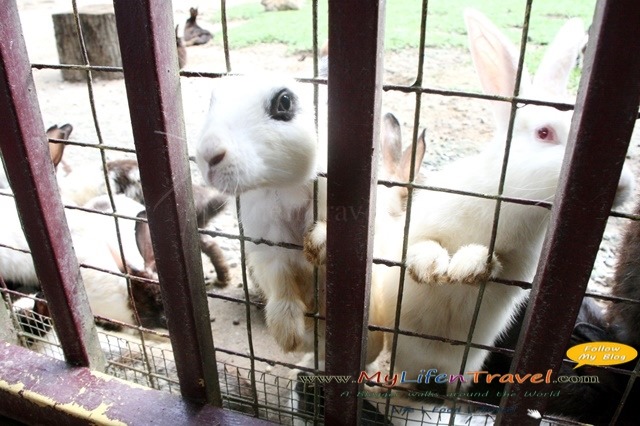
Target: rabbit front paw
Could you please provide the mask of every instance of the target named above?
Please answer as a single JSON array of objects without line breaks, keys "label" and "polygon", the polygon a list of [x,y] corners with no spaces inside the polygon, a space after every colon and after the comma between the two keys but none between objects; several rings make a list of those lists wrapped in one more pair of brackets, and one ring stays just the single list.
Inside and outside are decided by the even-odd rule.
[{"label": "rabbit front paw", "polygon": [[452,256],[448,266],[447,275],[450,282],[455,283],[457,282],[465,284],[479,284],[499,274],[503,268],[495,253],[492,256],[491,262],[487,263],[488,255],[488,249],[485,245],[471,244],[462,247],[455,253]]},{"label": "rabbit front paw", "polygon": [[449,255],[446,249],[436,242],[431,240],[415,243],[409,247],[407,254],[407,270],[411,277],[417,282],[421,284],[426,284],[431,283],[436,284],[440,284],[447,281],[446,276],[449,263]]},{"label": "rabbit front paw", "polygon": [[285,353],[297,350],[303,341],[305,328],[304,319],[304,308],[300,306],[296,301],[280,300],[275,301],[269,301],[266,306],[266,319],[267,327]]},{"label": "rabbit front paw", "polygon": [[311,263],[318,266],[326,264],[326,222],[317,222],[309,228],[304,237],[303,246],[303,251],[306,259]]}]

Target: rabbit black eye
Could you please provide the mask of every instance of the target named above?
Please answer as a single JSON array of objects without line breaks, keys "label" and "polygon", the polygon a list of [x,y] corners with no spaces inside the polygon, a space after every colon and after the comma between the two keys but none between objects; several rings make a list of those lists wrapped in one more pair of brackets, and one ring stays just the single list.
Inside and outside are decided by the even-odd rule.
[{"label": "rabbit black eye", "polygon": [[272,119],[283,121],[290,121],[295,115],[296,98],[294,94],[287,89],[282,89],[272,98],[269,109],[269,114]]},{"label": "rabbit black eye", "polygon": [[278,113],[282,113],[286,112],[290,110],[292,105],[290,96],[287,94],[283,94],[279,99],[279,101],[277,105],[277,111]]}]

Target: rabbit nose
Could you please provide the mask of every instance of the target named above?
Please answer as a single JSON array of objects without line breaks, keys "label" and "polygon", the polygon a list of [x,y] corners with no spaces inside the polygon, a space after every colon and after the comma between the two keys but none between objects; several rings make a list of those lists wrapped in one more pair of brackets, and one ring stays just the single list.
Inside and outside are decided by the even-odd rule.
[{"label": "rabbit nose", "polygon": [[226,151],[223,151],[219,153],[211,158],[208,162],[209,166],[212,167],[213,167],[220,163],[224,158],[226,154]]}]

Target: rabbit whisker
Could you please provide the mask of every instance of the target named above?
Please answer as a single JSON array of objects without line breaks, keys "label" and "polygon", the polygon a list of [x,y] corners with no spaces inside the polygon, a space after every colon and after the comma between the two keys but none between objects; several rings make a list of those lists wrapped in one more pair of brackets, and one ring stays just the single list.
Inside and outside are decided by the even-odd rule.
[{"label": "rabbit whisker", "polygon": [[181,140],[182,141],[187,142],[187,139],[174,134],[157,130],[153,133],[168,136],[177,140]]}]

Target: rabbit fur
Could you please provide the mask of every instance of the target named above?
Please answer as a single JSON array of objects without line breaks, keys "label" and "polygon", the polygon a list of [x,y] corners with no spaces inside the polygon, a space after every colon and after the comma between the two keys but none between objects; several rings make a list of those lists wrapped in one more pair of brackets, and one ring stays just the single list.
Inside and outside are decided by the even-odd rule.
[{"label": "rabbit fur", "polygon": [[[58,174],[58,184],[64,201],[70,204],[85,205],[93,200],[102,200],[106,207],[110,204],[108,198],[100,198],[108,192],[102,168],[92,164],[73,168],[66,174]],[[115,194],[123,194],[139,203],[144,203],[140,174],[137,160],[124,158],[107,162],[106,167],[109,186]],[[209,222],[225,208],[228,197],[210,188],[195,184],[192,188],[197,217],[198,227],[205,228]],[[210,259],[215,269],[217,278],[214,284],[218,287],[224,287],[228,284],[229,276],[229,270],[224,254],[213,237],[206,235],[200,235],[200,244],[202,252]],[[140,255],[134,253],[134,258],[140,259]],[[133,267],[137,268],[141,262],[137,262]],[[135,248],[133,244],[127,246]]]},{"label": "rabbit fur", "polygon": [[[67,173],[58,173],[57,180],[63,200],[68,203],[73,203],[80,206],[84,205],[96,197],[108,193],[102,168],[93,164],[84,164],[70,169]],[[106,163],[107,175],[110,186],[115,194],[121,193],[143,204],[143,198],[138,165],[136,160],[130,159],[118,159]]]},{"label": "rabbit fur", "polygon": [[[240,195],[240,219],[246,238],[301,245],[305,234],[313,221],[313,182],[318,171],[326,168],[326,163],[316,151],[317,137],[315,130],[313,104],[304,89],[293,80],[278,75],[260,75],[225,77],[214,88],[210,106],[197,147],[196,160],[206,183],[229,195]],[[305,313],[315,311],[313,267],[299,250],[247,242],[246,253],[249,273],[266,298],[265,314],[268,329],[284,351],[304,351],[313,349],[313,320],[305,317]],[[323,179],[320,180],[318,216],[325,218],[326,203]],[[324,271],[319,268],[320,300],[324,297]]]},{"label": "rabbit fur", "polygon": [[[560,368],[559,374],[567,376],[578,376],[589,375],[598,377],[598,383],[558,383],[554,390],[560,390],[559,396],[548,399],[547,413],[568,416],[577,421],[598,425],[605,425],[609,424],[628,385],[629,376],[587,364],[575,369],[565,362]],[[618,342],[632,346],[635,350],[640,350],[640,335],[638,328],[640,313],[640,304],[622,301],[614,301],[604,308],[596,303],[592,298],[584,297],[568,348],[578,344],[590,342]],[[619,253],[610,295],[640,301],[639,269],[640,261],[640,221],[629,221],[619,246]],[[622,410],[617,420],[616,425],[635,425],[640,415],[637,405],[631,402],[640,399],[640,384],[636,382],[632,387]],[[524,306],[518,312],[513,323],[497,341],[496,346],[511,349],[515,349],[524,321]],[[512,360],[509,356],[493,352],[487,359],[483,369],[492,373],[504,374],[509,372]],[[503,391],[503,385],[495,383],[489,384],[480,384],[472,386],[470,391],[479,395],[486,394],[491,397],[480,399],[481,402],[499,404],[500,400],[496,395]],[[636,367],[637,359],[615,366],[620,369],[631,371]],[[633,214],[640,214],[640,204],[636,204]]]},{"label": "rabbit fur", "polygon": [[[71,124],[68,123],[61,126],[55,125],[48,128],[46,132],[46,135],[48,139],[68,140],[73,129]],[[63,143],[59,143],[49,142],[50,157],[57,170],[59,164],[65,171],[68,167],[62,159],[65,146]],[[2,157],[0,154],[0,189],[8,189],[10,188]]]},{"label": "rabbit fur", "polygon": [[[124,259],[120,254],[119,245],[112,218],[68,209],[66,213],[79,262],[114,271],[126,273],[143,278],[156,278],[155,264],[149,234],[130,220],[119,220],[120,234],[123,241]],[[134,304],[143,326],[151,328],[167,326],[159,286],[141,280],[131,279],[131,295],[128,290],[126,279],[87,268],[80,268],[94,314],[123,322],[134,323],[133,312]],[[110,200],[105,193],[106,187],[101,169],[94,166],[82,166],[72,169],[58,170],[58,181],[62,197],[66,204],[77,205],[104,212],[112,212]],[[137,161],[130,159],[121,159],[107,162],[107,170],[118,213],[134,217],[144,209]],[[9,284],[28,290],[40,287],[30,255],[6,248],[0,248],[0,269]],[[13,200],[5,196],[0,196],[0,218],[6,218],[5,225],[0,232],[0,243],[23,250],[28,250]],[[193,190],[199,228],[204,226],[225,207],[226,197],[209,188],[194,185]],[[223,287],[228,284],[229,272],[224,255],[213,238],[207,235],[201,235],[201,250],[211,259],[217,274],[216,286]],[[72,129],[71,125],[67,124],[60,127],[54,125],[46,132],[49,138],[68,139]],[[49,143],[50,153],[55,166],[65,163],[61,160],[65,144]],[[8,195],[11,189],[2,190]],[[147,257],[142,257],[145,249]]]},{"label": "rabbit fur", "polygon": [[[373,258],[380,258],[389,253],[386,248],[393,240],[397,244],[401,244],[403,235],[401,227],[404,226],[408,189],[402,186],[387,186],[379,183],[376,188],[376,215],[374,225],[374,237]],[[381,128],[380,143],[380,155],[381,159],[378,169],[378,179],[384,181],[406,183],[410,181],[411,173],[411,167],[412,145],[403,149],[401,130],[399,120],[391,113],[386,113],[383,117]],[[319,221],[311,227],[304,240],[304,253],[308,260],[317,265],[324,265],[326,258],[326,222]],[[386,303],[382,292],[378,290],[384,284],[380,282],[385,266],[374,263],[372,275],[369,315],[369,323],[376,325],[383,325],[383,307]],[[382,350],[384,337],[381,332],[369,332],[368,357],[369,361]],[[426,150],[425,133],[421,132],[416,143],[415,156],[413,162],[413,168],[416,178]],[[387,256],[387,260],[402,261],[399,256],[392,259]]]},{"label": "rabbit fur", "polygon": [[[631,221],[627,226],[620,247],[611,295],[640,301],[640,221]],[[640,323],[640,304],[628,302],[613,302],[609,307],[606,314],[606,320],[616,341],[633,346],[640,351],[640,332],[637,327]],[[636,215],[640,214],[640,203],[638,203],[633,211]]]},{"label": "rabbit fur", "polygon": [[[472,340],[476,344],[491,345],[510,322],[514,312],[529,293],[518,287],[498,284],[487,280],[493,277],[510,280],[530,281],[534,274],[550,214],[546,208],[502,202],[494,253],[490,261],[488,251],[496,201],[442,192],[422,191],[414,197],[406,263],[407,267],[401,308],[400,329],[464,341],[467,340],[481,282],[487,282]],[[548,107],[528,105],[517,109],[503,195],[510,197],[553,201],[563,159],[572,114]],[[516,49],[488,19],[478,12],[467,10],[465,16],[473,61],[485,94],[513,96],[518,55]],[[483,194],[497,193],[510,111],[510,103],[494,101],[492,105],[496,124],[493,140],[480,154],[454,162],[442,170],[426,175],[429,186],[470,191]],[[522,77],[521,93],[523,97],[550,100],[565,100],[568,77],[584,34],[581,21],[573,19],[565,24],[549,47],[535,77],[531,80],[525,71]],[[405,335],[398,335],[396,371],[405,371],[408,378],[416,377],[420,369],[427,367],[452,374],[461,370],[464,347]],[[384,323],[393,328],[399,287],[399,268],[386,268],[380,288],[385,302]],[[482,366],[487,351],[471,348],[463,371],[476,371]],[[621,177],[616,202],[624,200],[633,189],[631,173],[625,168]],[[397,259],[401,245],[391,249]]]},{"label": "rabbit fur", "polygon": [[186,20],[183,35],[183,42],[185,46],[203,45],[210,41],[214,36],[207,30],[200,27],[196,22],[198,14],[198,8],[190,8],[190,17]]},{"label": "rabbit fur", "polygon": [[[112,218],[76,210],[67,210],[66,214],[74,245],[74,249],[80,263],[116,272],[137,272],[138,276],[149,277],[144,275],[145,263],[135,245],[133,223],[129,220],[120,220],[125,259],[121,258]],[[94,314],[130,324],[135,323],[132,302],[141,316],[148,319],[142,325],[155,327],[165,323],[161,301],[153,306],[148,306],[130,298],[126,279],[89,268],[80,268],[81,273],[91,308]],[[6,248],[0,246],[0,268],[4,280],[21,285],[24,289],[35,289],[40,286],[30,254]],[[21,225],[14,200],[10,197],[0,195],[0,219],[4,225],[0,229],[0,242],[10,247],[25,250],[29,249]],[[118,213],[134,216],[145,207],[120,194],[115,197]],[[148,295],[159,294],[159,287],[154,284],[131,280],[132,294],[148,300]],[[94,200],[87,204],[88,208],[103,205],[105,200]]]},{"label": "rabbit fur", "polygon": [[[240,195],[240,219],[246,237],[305,246],[304,253],[292,249],[248,242],[246,248],[249,273],[266,298],[265,315],[268,329],[284,351],[310,351],[313,347],[314,321],[304,315],[317,309],[324,315],[324,262],[326,230],[326,182],[324,178],[318,179],[318,225],[313,225],[313,181],[317,173],[326,171],[326,109],[319,108],[319,133],[316,137],[312,104],[306,90],[293,81],[276,75],[248,76],[222,78],[214,89],[210,107],[197,147],[196,160],[206,182],[225,193]],[[382,348],[382,337],[373,332],[368,340],[367,363],[373,361]],[[398,173],[399,161],[407,168],[409,162],[401,154],[401,145],[395,145],[393,161],[387,160],[390,173]],[[314,307],[313,263],[319,266],[319,307]],[[402,189],[393,188],[387,191],[401,198]],[[319,333],[322,341],[324,334],[324,325],[321,321]],[[323,358],[324,345],[320,344],[320,357]],[[393,132],[399,133],[397,122]]]}]

